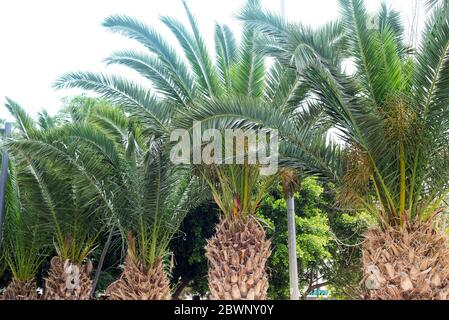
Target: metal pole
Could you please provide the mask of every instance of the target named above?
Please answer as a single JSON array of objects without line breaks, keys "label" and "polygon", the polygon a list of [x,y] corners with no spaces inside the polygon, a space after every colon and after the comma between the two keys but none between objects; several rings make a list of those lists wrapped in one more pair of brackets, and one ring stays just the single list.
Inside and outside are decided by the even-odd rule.
[{"label": "metal pole", "polygon": [[[0,175],[0,250],[3,238],[3,224],[5,208],[5,202],[6,186],[8,174],[9,158],[8,153],[4,151],[2,158],[2,163]],[[5,122],[5,137],[9,137],[11,133],[12,129],[11,123]]]},{"label": "metal pole", "polygon": [[297,262],[296,239],[296,232],[295,213],[294,196],[291,192],[286,199],[287,206],[288,220],[288,240],[289,262],[289,268],[290,290],[290,294],[291,300],[299,300],[299,296],[298,271]]}]

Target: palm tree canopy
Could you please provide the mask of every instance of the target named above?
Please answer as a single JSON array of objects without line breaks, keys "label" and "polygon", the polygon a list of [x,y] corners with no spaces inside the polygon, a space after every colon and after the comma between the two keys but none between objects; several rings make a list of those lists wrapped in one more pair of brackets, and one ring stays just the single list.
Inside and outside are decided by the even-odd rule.
[{"label": "palm tree canopy", "polygon": [[362,0],[341,0],[340,4],[347,46],[346,53],[354,62],[356,70],[354,75],[347,75],[338,69],[317,64],[311,66],[304,74],[304,78],[329,118],[338,129],[340,137],[347,145],[347,166],[342,181],[352,184],[351,190],[363,191],[358,193],[351,192],[350,199],[356,198],[366,206],[377,212],[369,200],[371,187],[382,206],[380,219],[389,224],[403,223],[415,217],[429,218],[439,206],[447,194],[449,177],[445,169],[448,160],[447,145],[447,112],[449,104],[449,18],[447,8],[441,7],[433,12],[424,32],[421,46],[415,55],[409,55],[403,42],[396,15],[387,15],[383,6],[377,16],[378,26],[369,25],[370,18]]},{"label": "palm tree canopy", "polygon": [[[263,54],[257,48],[261,35],[252,23],[244,23],[242,40],[238,42],[228,26],[217,23],[215,29],[215,54],[211,56],[202,36],[195,18],[184,1],[189,24],[185,26],[176,19],[169,17],[161,17],[162,22],[175,36],[180,51],[169,45],[155,29],[131,17],[117,15],[107,18],[103,24],[108,29],[138,42],[144,49],[144,53],[133,50],[121,50],[110,55],[106,60],[107,64],[117,64],[126,66],[140,73],[149,83],[136,83],[118,76],[86,72],[74,72],[63,75],[54,83],[57,88],[75,87],[97,92],[120,107],[132,117],[146,117],[145,125],[162,135],[169,133],[170,128],[191,129],[193,121],[204,121],[204,128],[259,127],[264,121],[276,129],[287,128],[280,134],[285,141],[281,148],[281,164],[324,175],[336,179],[329,168],[337,163],[338,146],[333,144],[328,145],[321,133],[308,134],[305,126],[324,129],[323,123],[318,122],[320,113],[315,105],[305,106],[308,89],[301,81],[295,69],[277,62],[268,68]],[[330,37],[339,38],[339,25],[327,25],[311,39],[306,37],[306,30],[300,30],[293,36],[292,41],[318,41],[324,51]],[[242,11],[261,10],[259,1],[250,0]],[[242,103],[246,108],[235,108]],[[158,99],[151,92],[162,98]],[[297,128],[302,129],[298,135]]]},{"label": "palm tree canopy", "polygon": [[[120,109],[102,101],[92,105],[90,99],[81,99],[86,102],[83,108],[73,109],[70,105],[61,117],[66,119],[64,124],[44,130],[38,128],[21,107],[11,101],[8,107],[12,114],[16,115],[16,122],[20,124],[20,136],[6,142],[5,146],[11,153],[16,161],[25,161],[33,171],[33,178],[39,194],[40,208],[52,217],[59,254],[75,262],[81,262],[94,248],[96,238],[104,229],[114,225],[118,226],[125,240],[131,233],[137,240],[139,259],[147,266],[151,266],[157,258],[164,257],[167,252],[168,243],[176,232],[183,217],[191,206],[195,205],[199,186],[198,180],[191,179],[189,171],[181,167],[174,168],[168,161],[168,153],[164,152],[158,131],[154,129],[154,122],[147,122],[146,113],[135,113],[128,116]],[[79,108],[80,101],[74,101]]]}]

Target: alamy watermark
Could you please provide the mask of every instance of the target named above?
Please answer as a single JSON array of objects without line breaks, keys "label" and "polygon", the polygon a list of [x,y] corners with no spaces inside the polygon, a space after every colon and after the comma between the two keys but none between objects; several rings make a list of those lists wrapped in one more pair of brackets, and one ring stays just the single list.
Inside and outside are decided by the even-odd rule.
[{"label": "alamy watermark", "polygon": [[278,168],[278,159],[279,145],[278,130],[256,130],[228,129],[222,131],[215,129],[210,129],[202,130],[201,122],[193,122],[193,126],[192,135],[189,131],[182,129],[176,129],[171,132],[170,140],[177,144],[170,150],[170,158],[173,164],[220,165],[247,164],[260,166],[260,174],[265,176],[277,174]]}]

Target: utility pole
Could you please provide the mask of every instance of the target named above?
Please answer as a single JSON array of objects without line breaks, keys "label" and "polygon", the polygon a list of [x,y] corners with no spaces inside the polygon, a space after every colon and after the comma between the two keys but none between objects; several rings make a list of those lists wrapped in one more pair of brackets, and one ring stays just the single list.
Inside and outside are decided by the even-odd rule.
[{"label": "utility pole", "polygon": [[[5,203],[6,185],[8,176],[9,158],[8,153],[4,152],[2,156],[2,162],[0,176],[0,250],[2,245],[3,235],[3,223],[5,211]],[[9,137],[11,133],[12,129],[12,124],[6,121],[4,131],[5,137]]]}]

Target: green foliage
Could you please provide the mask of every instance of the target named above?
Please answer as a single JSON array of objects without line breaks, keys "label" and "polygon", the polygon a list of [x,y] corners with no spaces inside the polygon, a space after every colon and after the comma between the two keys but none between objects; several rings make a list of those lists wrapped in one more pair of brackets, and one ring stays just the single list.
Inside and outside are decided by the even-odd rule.
[{"label": "green foliage", "polygon": [[14,279],[25,281],[32,280],[46,258],[51,248],[51,229],[48,224],[45,213],[40,208],[35,206],[39,198],[38,192],[35,184],[33,183],[31,173],[26,166],[20,164],[16,165],[10,164],[5,197],[5,213],[3,226],[4,232],[1,254],[4,259],[4,268],[8,267]]},{"label": "green foliage", "polygon": [[189,288],[190,293],[205,296],[209,289],[207,279],[208,266],[205,254],[205,248],[208,239],[214,235],[215,231],[215,227],[218,222],[218,214],[219,208],[213,203],[209,201],[204,203],[194,210],[190,210],[186,217],[181,225],[179,235],[174,238],[170,247],[173,253],[175,261],[174,267],[172,271],[172,282],[176,293],[181,285]]},{"label": "green foliage", "polygon": [[336,299],[359,299],[361,295],[359,284],[362,278],[362,273],[361,252],[360,247],[363,240],[363,232],[368,228],[375,225],[375,219],[370,215],[364,212],[361,212],[355,215],[344,213],[343,214],[335,213],[330,215],[330,223],[335,237],[333,245],[331,249],[332,259],[325,273],[326,277],[332,280],[329,286],[332,297]]},{"label": "green foliage", "polygon": [[[295,195],[296,224],[297,236],[297,247],[300,291],[304,298],[313,288],[312,286],[318,283],[324,283],[327,288],[331,288],[335,297],[350,296],[358,286],[361,253],[360,243],[363,231],[373,222],[366,214],[351,215],[334,210],[332,206],[335,200],[328,184],[324,188],[313,179],[309,178],[303,181],[300,189]],[[269,260],[269,269],[271,270],[269,294],[272,299],[289,299],[290,295],[289,289],[288,242],[287,213],[286,204],[279,187],[277,192],[273,193],[262,202],[259,212],[262,218],[268,221],[273,229],[269,234],[273,241],[273,253]]]},{"label": "green foliage", "polygon": [[61,115],[66,117],[62,124],[48,129],[38,129],[30,118],[19,105],[10,103],[10,109],[15,113],[21,134],[17,139],[7,142],[5,146],[11,153],[15,161],[20,161],[28,165],[32,173],[31,182],[36,184],[37,196],[34,206],[45,212],[52,225],[58,253],[64,258],[80,264],[95,248],[98,237],[105,231],[114,226],[120,230],[124,240],[135,238],[136,245],[132,255],[146,266],[150,266],[159,258],[166,256],[168,245],[188,209],[195,204],[198,179],[191,178],[189,171],[185,168],[172,166],[168,159],[168,154],[163,151],[162,140],[155,138],[153,127],[147,127],[146,118],[135,114],[128,118],[123,111],[102,101],[94,101],[88,98],[79,98],[70,102]]},{"label": "green foliage", "polygon": [[425,4],[428,9],[435,9],[439,7],[437,6],[444,6],[448,7],[449,5],[449,1],[447,0],[425,0]]},{"label": "green foliage", "polygon": [[246,221],[247,217],[256,214],[258,207],[264,196],[271,187],[277,176],[264,177],[260,175],[259,167],[254,165],[245,164],[243,165],[225,165],[213,167],[211,175],[205,177],[211,189],[213,199],[221,210],[225,218],[232,222]]}]

